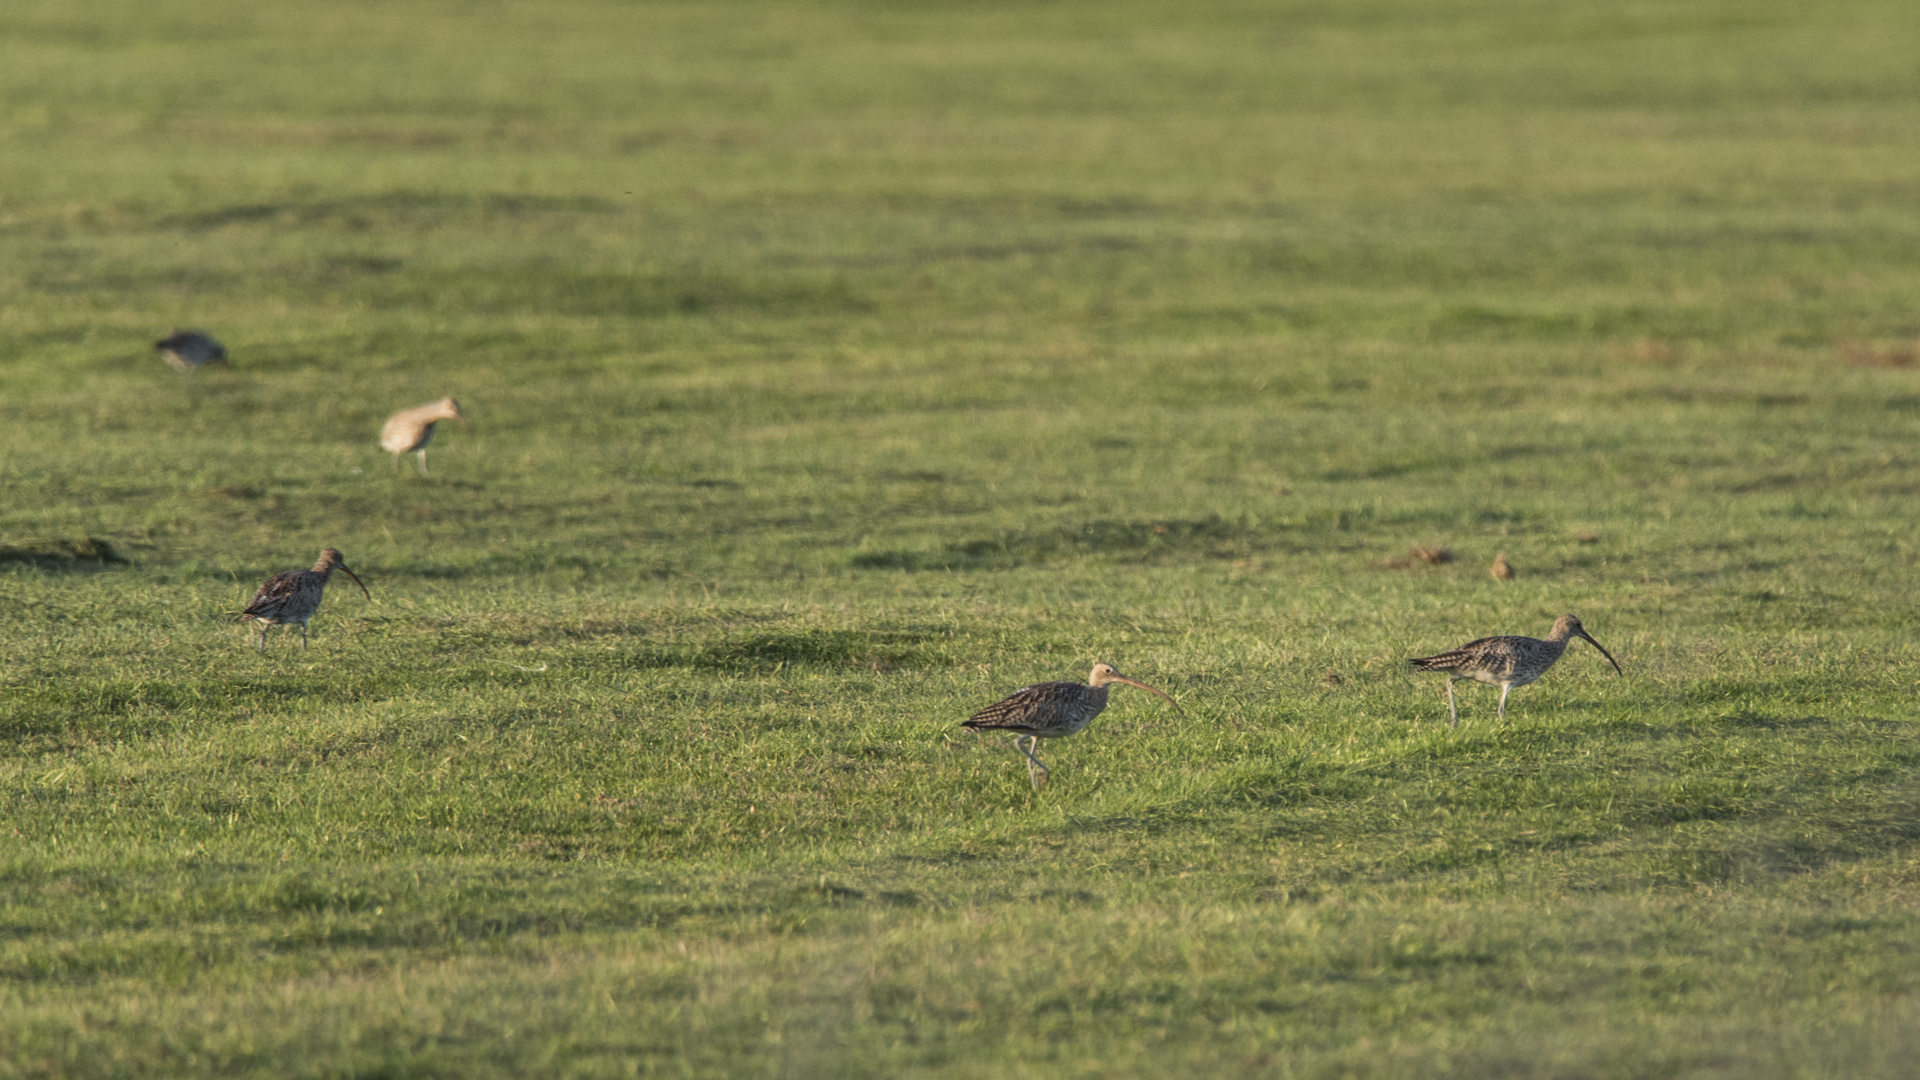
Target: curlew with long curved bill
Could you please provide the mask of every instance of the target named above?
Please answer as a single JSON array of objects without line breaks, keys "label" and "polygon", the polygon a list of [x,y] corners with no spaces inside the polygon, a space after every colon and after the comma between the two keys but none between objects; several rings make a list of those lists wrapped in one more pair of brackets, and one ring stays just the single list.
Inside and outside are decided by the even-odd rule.
[{"label": "curlew with long curved bill", "polygon": [[154,343],[154,348],[162,353],[166,363],[174,370],[189,376],[200,367],[215,364],[227,367],[227,350],[219,341],[199,330],[177,330],[172,334]]},{"label": "curlew with long curved bill", "polygon": [[1583,627],[1579,619],[1569,613],[1558,618],[1546,639],[1517,636],[1500,636],[1478,639],[1456,649],[1431,656],[1410,659],[1416,670],[1447,673],[1449,677],[1446,685],[1451,723],[1457,728],[1458,716],[1453,694],[1453,684],[1462,677],[1502,688],[1497,718],[1503,720],[1508,693],[1513,687],[1526,685],[1538,679],[1557,662],[1573,637],[1579,637],[1594,645],[1623,676],[1621,666]]},{"label": "curlew with long curved bill", "polygon": [[397,412],[385,423],[380,442],[381,447],[394,455],[394,466],[397,471],[400,454],[417,451],[418,466],[423,476],[428,475],[426,461],[426,448],[433,438],[436,424],[439,420],[453,419],[465,426],[466,421],[457,401],[450,396],[439,401]]},{"label": "curlew with long curved bill", "polygon": [[1109,664],[1095,663],[1087,684],[1065,681],[1040,683],[1025,688],[973,715],[961,725],[976,732],[999,731],[1015,733],[1014,747],[1027,757],[1030,779],[1036,790],[1048,780],[1049,771],[1032,752],[1040,738],[1065,738],[1082,730],[1106,707],[1110,684],[1120,683],[1144,689],[1162,697],[1179,712],[1179,705],[1162,691],[1122,675]]},{"label": "curlew with long curved bill", "polygon": [[337,549],[329,547],[323,550],[318,560],[310,570],[282,572],[263,584],[241,615],[241,621],[256,620],[262,624],[258,643],[260,651],[264,652],[268,630],[272,625],[298,623],[301,629],[303,650],[307,648],[307,623],[319,607],[325,587],[333,570],[338,569],[353,579],[370,601],[370,593],[354,572],[345,565],[343,557]]}]

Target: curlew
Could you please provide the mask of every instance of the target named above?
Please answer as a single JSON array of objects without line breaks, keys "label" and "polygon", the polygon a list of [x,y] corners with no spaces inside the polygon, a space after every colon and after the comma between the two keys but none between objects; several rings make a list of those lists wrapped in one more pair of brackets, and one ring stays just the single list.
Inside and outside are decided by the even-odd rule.
[{"label": "curlew", "polygon": [[456,419],[464,426],[466,421],[457,401],[450,396],[439,401],[397,412],[385,423],[380,442],[382,448],[394,454],[394,464],[397,471],[400,454],[417,451],[419,468],[423,475],[427,475],[426,448],[434,436],[436,423],[445,419]]},{"label": "curlew", "polygon": [[175,370],[189,376],[200,367],[212,364],[227,365],[227,351],[221,343],[203,332],[195,330],[177,330],[171,335],[154,343],[154,348],[162,352],[166,363]]},{"label": "curlew", "polygon": [[1027,757],[1030,779],[1036,791],[1048,779],[1048,769],[1032,752],[1039,738],[1063,738],[1081,731],[1106,707],[1111,683],[1122,683],[1150,691],[1168,701],[1178,711],[1180,706],[1164,692],[1120,674],[1109,664],[1096,663],[1087,683],[1049,682],[1031,685],[971,716],[961,726],[977,732],[1000,731],[1015,733],[1014,747]]},{"label": "curlew", "polygon": [[1586,632],[1578,619],[1570,614],[1557,618],[1546,640],[1517,636],[1500,636],[1478,639],[1456,649],[1410,661],[1417,670],[1448,673],[1446,686],[1451,722],[1457,728],[1458,716],[1453,694],[1453,685],[1460,677],[1502,687],[1497,718],[1503,720],[1507,695],[1513,687],[1526,685],[1538,679],[1558,661],[1574,635],[1593,644],[1624,675],[1616,660]]},{"label": "curlew", "polygon": [[370,601],[370,594],[355,573],[345,565],[343,557],[336,548],[324,548],[313,568],[305,571],[288,571],[276,575],[265,582],[241,614],[241,621],[256,620],[262,623],[258,648],[264,652],[268,630],[272,625],[298,623],[301,629],[303,651],[307,646],[307,623],[319,607],[325,587],[333,570],[338,569],[352,578]]},{"label": "curlew", "polygon": [[1515,578],[1515,570],[1508,561],[1504,552],[1496,553],[1496,557],[1489,570],[1490,575],[1497,580],[1507,581]]}]

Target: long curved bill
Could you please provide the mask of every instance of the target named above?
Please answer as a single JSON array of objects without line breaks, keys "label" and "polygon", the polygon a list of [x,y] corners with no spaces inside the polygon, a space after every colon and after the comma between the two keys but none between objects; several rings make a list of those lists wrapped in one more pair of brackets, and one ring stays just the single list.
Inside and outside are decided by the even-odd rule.
[{"label": "long curved bill", "polygon": [[1183,712],[1180,706],[1168,695],[1158,689],[1141,682],[1116,674],[1111,677],[1111,681],[1122,683],[1149,691],[1161,697],[1174,707],[1177,712]]},{"label": "long curved bill", "polygon": [[371,599],[370,594],[363,583],[354,572],[349,569],[343,564],[336,564],[336,568],[347,574],[361,588],[367,599]]},{"label": "long curved bill", "polygon": [[1580,636],[1596,647],[1613,665],[1618,673],[1624,675],[1624,671],[1610,653],[1593,638],[1582,629]]}]

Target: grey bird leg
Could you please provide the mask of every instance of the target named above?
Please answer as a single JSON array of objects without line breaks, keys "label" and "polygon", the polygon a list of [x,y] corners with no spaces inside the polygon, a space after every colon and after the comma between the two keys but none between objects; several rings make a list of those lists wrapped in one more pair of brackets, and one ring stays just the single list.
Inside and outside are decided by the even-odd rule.
[{"label": "grey bird leg", "polygon": [[1446,680],[1446,690],[1450,714],[1451,726],[1457,728],[1458,722],[1457,708],[1455,704],[1453,688],[1456,679],[1451,677]]},{"label": "grey bird leg", "polygon": [[417,452],[418,464],[421,472],[424,477],[429,475],[426,462],[426,450],[423,448]]},{"label": "grey bird leg", "polygon": [[1015,747],[1029,759],[1030,782],[1037,791],[1047,780],[1049,774],[1048,770],[1027,747],[1021,745],[1024,740],[1037,749],[1037,736],[1028,735],[1016,737]]},{"label": "grey bird leg", "polygon": [[1504,721],[1504,710],[1508,694],[1512,686],[1512,683],[1502,683],[1502,690],[1497,717],[1498,720]]},{"label": "grey bird leg", "polygon": [[270,624],[263,622],[261,626],[258,644],[258,648],[260,652],[264,653],[268,629],[270,628]]},{"label": "grey bird leg", "polygon": [[396,453],[392,456],[393,460],[393,468],[396,473],[399,471],[399,459],[401,455]]},{"label": "grey bird leg", "polygon": [[301,621],[302,641],[302,649],[304,653],[308,646],[307,627],[307,622]]}]

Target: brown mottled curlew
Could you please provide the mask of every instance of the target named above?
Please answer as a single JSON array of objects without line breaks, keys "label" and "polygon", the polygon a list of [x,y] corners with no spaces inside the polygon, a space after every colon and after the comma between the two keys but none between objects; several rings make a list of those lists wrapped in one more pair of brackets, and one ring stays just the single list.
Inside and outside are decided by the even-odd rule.
[{"label": "brown mottled curlew", "polygon": [[200,367],[212,364],[227,365],[227,351],[221,343],[203,332],[195,330],[177,330],[171,335],[154,343],[154,348],[162,352],[166,363],[175,370],[189,376]]},{"label": "brown mottled curlew", "polygon": [[397,471],[400,454],[417,451],[419,468],[423,475],[427,475],[426,448],[434,436],[436,423],[441,420],[454,419],[464,426],[466,422],[457,401],[450,396],[439,401],[397,412],[385,423],[380,442],[382,448],[394,454],[394,464]]},{"label": "brown mottled curlew", "polygon": [[1585,631],[1578,618],[1569,614],[1557,619],[1545,640],[1521,636],[1500,636],[1477,639],[1457,649],[1410,661],[1417,670],[1449,674],[1446,685],[1451,722],[1457,728],[1458,718],[1452,687],[1460,677],[1502,687],[1497,718],[1503,719],[1507,695],[1513,687],[1526,685],[1540,678],[1562,655],[1572,637],[1583,638],[1596,647],[1620,673],[1625,674],[1609,652]]},{"label": "brown mottled curlew", "polygon": [[1515,577],[1515,570],[1508,561],[1505,552],[1496,553],[1496,557],[1489,570],[1490,575],[1496,579],[1504,581],[1511,580]]},{"label": "brown mottled curlew", "polygon": [[1028,758],[1030,779],[1036,790],[1048,779],[1048,770],[1032,752],[1039,738],[1063,738],[1081,731],[1106,707],[1110,683],[1120,683],[1145,689],[1167,700],[1178,711],[1180,706],[1164,692],[1120,674],[1109,664],[1096,663],[1088,683],[1050,682],[1031,685],[973,715],[961,725],[976,732],[1002,731],[1016,734],[1015,747]]},{"label": "brown mottled curlew", "polygon": [[297,623],[301,626],[303,651],[307,646],[307,623],[320,605],[324,589],[333,570],[338,569],[353,579],[370,601],[370,594],[355,573],[345,565],[343,557],[337,549],[329,547],[323,550],[318,560],[310,570],[284,572],[269,579],[258,591],[241,615],[242,622],[250,619],[262,622],[258,648],[264,653],[268,628],[272,625]]}]

